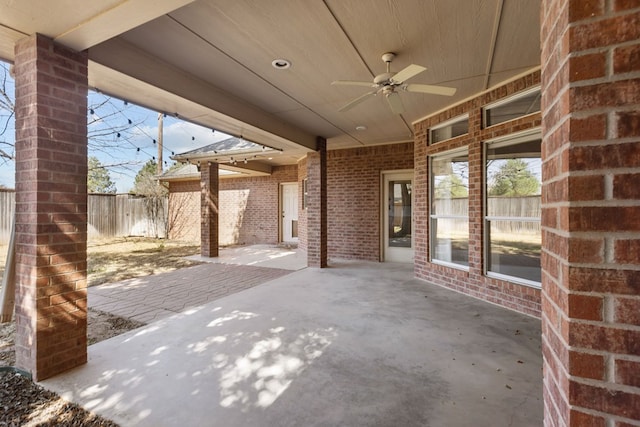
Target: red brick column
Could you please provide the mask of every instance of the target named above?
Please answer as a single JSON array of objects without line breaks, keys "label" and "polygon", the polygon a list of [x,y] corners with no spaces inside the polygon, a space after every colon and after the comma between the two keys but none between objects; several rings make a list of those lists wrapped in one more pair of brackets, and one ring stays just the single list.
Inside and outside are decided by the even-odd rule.
[{"label": "red brick column", "polygon": [[636,1],[615,0],[605,1],[543,0],[541,15],[542,66],[543,178],[542,331],[543,335],[545,426],[640,426],[640,4]]},{"label": "red brick column", "polygon": [[219,253],[219,233],[218,229],[219,219],[219,168],[217,163],[208,163],[200,167],[201,175],[201,253],[202,257],[218,257]]},{"label": "red brick column", "polygon": [[40,35],[35,35],[19,41],[15,46],[16,101],[16,366],[31,372],[35,380],[41,380],[87,362],[86,275],[87,197],[87,55],[69,50]]},{"label": "red brick column", "polygon": [[318,137],[317,152],[307,155],[307,188],[308,192],[307,201],[307,243],[308,267],[326,268],[328,264],[327,237],[327,165],[326,140]]},{"label": "red brick column", "polygon": [[424,121],[414,126],[414,171],[413,194],[413,201],[414,205],[412,211],[414,222],[412,231],[414,239],[414,271],[417,277],[423,277],[424,273],[428,268],[429,256],[429,201],[428,192],[429,184],[427,150],[427,140],[428,126]]}]

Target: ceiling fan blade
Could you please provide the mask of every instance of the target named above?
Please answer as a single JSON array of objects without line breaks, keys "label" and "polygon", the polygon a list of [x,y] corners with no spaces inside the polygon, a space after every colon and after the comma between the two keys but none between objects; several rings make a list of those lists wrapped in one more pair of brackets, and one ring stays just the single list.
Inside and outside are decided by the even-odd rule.
[{"label": "ceiling fan blade", "polygon": [[422,66],[414,64],[411,64],[405,68],[394,75],[390,80],[395,83],[402,83],[407,80],[422,72],[426,70],[426,68]]},{"label": "ceiling fan blade", "polygon": [[334,81],[330,84],[333,85],[344,85],[357,86],[372,87],[376,87],[375,83],[370,82],[358,81],[339,80],[337,80],[339,81]]},{"label": "ceiling fan blade", "polygon": [[343,112],[347,111],[366,100],[371,96],[376,94],[378,92],[376,91],[372,91],[367,93],[366,93],[357,98],[356,98],[347,104],[342,107],[337,111],[342,112]]},{"label": "ceiling fan blade", "polygon": [[405,110],[403,104],[399,95],[397,92],[391,92],[386,95],[386,98],[389,105],[391,109],[394,114],[402,114]]},{"label": "ceiling fan blade", "polygon": [[402,86],[402,89],[409,92],[415,92],[431,94],[447,96],[451,96],[454,95],[457,89],[455,88],[422,84],[408,84]]}]

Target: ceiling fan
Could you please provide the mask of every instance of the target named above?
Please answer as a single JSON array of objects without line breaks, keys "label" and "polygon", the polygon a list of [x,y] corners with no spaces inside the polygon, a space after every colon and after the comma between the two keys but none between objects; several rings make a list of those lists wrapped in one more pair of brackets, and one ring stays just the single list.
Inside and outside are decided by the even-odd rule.
[{"label": "ceiling fan", "polygon": [[405,82],[420,73],[427,69],[419,65],[413,64],[396,73],[390,71],[390,65],[396,54],[388,52],[382,55],[382,59],[386,64],[386,72],[376,76],[372,82],[340,80],[330,83],[333,85],[348,85],[370,87],[375,89],[356,98],[338,110],[341,112],[347,111],[373,96],[380,94],[384,95],[391,109],[394,114],[402,114],[405,110],[397,90],[447,96],[455,95],[456,89],[448,87],[420,84],[407,84]]}]

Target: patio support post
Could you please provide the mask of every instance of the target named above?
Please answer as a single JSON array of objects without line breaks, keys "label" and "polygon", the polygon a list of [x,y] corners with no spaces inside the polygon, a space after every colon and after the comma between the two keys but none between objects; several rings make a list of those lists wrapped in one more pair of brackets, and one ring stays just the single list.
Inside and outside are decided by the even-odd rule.
[{"label": "patio support post", "polygon": [[543,161],[542,218],[542,328],[545,426],[614,426],[640,425],[640,87],[640,35],[638,2],[602,1],[543,0],[541,13]]},{"label": "patio support post", "polygon": [[87,187],[87,53],[74,51],[57,44],[47,37],[37,34],[21,40],[15,45],[16,129],[16,272],[15,342],[17,367],[30,372],[35,380],[42,380],[87,362],[87,293],[86,289]]},{"label": "patio support post", "polygon": [[219,220],[219,167],[217,163],[213,162],[207,162],[207,164],[200,166],[201,176],[201,255],[204,257],[219,257],[219,232],[218,228]]},{"label": "patio support post", "polygon": [[328,264],[327,237],[327,164],[326,139],[318,137],[317,144],[317,152],[307,155],[307,254],[309,267],[325,268]]}]

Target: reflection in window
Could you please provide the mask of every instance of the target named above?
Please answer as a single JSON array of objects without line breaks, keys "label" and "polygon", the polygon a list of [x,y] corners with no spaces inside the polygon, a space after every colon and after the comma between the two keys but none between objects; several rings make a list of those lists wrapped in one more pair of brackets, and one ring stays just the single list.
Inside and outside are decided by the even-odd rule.
[{"label": "reflection in window", "polygon": [[468,115],[464,115],[438,125],[430,130],[430,143],[433,144],[439,142],[462,135],[467,134],[469,127],[469,120]]},{"label": "reflection in window", "polygon": [[431,257],[432,261],[448,263],[464,266],[468,266],[469,224],[468,215],[468,155],[467,150],[431,157],[431,204],[430,227]]},{"label": "reflection in window", "polygon": [[486,151],[486,210],[487,272],[519,279],[539,285],[541,278],[540,258],[541,250],[541,231],[540,227],[541,209],[541,139],[512,144],[488,144]]},{"label": "reflection in window", "polygon": [[487,127],[508,121],[530,114],[541,111],[541,93],[539,87],[518,94],[494,104],[486,106],[483,110],[484,122],[484,126]]}]

